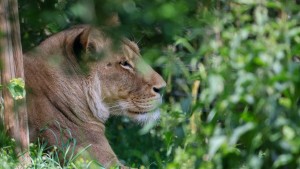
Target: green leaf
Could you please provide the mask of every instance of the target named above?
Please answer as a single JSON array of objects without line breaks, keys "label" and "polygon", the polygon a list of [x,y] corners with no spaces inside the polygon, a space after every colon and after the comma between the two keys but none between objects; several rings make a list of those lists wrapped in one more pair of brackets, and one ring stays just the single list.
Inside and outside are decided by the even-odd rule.
[{"label": "green leaf", "polygon": [[283,97],[279,99],[279,104],[287,108],[291,108],[292,102],[290,98],[283,98]]},{"label": "green leaf", "polygon": [[293,158],[291,154],[283,154],[281,155],[280,155],[277,159],[274,164],[274,167],[277,168],[281,166],[283,166],[289,163]]},{"label": "green leaf", "polygon": [[25,98],[26,93],[25,88],[25,83],[23,79],[21,78],[15,78],[11,80],[10,81],[7,87],[14,100],[19,100]]},{"label": "green leaf", "polygon": [[182,38],[180,37],[176,40],[175,45],[181,45],[186,48],[189,52],[194,53],[195,51],[195,50],[191,44],[190,44],[186,38]]},{"label": "green leaf", "polygon": [[233,134],[230,139],[229,142],[230,145],[234,145],[242,135],[251,130],[254,128],[254,124],[252,123],[248,123],[244,125],[236,128],[233,132]]},{"label": "green leaf", "polygon": [[290,127],[286,125],[285,125],[282,130],[283,134],[288,140],[292,140],[295,136],[295,131]]},{"label": "green leaf", "polygon": [[212,157],[226,141],[226,136],[215,136],[211,138],[209,142],[209,157],[212,158]]}]

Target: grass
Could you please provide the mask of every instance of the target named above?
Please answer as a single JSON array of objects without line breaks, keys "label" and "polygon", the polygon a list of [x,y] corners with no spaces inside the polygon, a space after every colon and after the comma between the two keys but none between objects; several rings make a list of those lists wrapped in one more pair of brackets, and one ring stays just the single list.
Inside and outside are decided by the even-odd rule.
[{"label": "grass", "polygon": [[[31,164],[25,168],[27,169],[71,169],[83,169],[87,168],[94,169],[104,169],[104,167],[98,162],[89,158],[88,159],[88,154],[86,150],[91,146],[88,146],[77,152],[75,150],[77,144],[76,139],[71,137],[71,138],[65,141],[61,141],[61,145],[57,146],[52,146],[47,144],[47,141],[43,140],[39,140],[35,143],[31,143],[29,147],[30,156],[31,160]],[[1,125],[0,130],[0,169],[15,169],[19,164],[18,157],[14,150],[16,145],[14,139],[13,139],[6,135],[3,125]],[[112,169],[116,169],[120,167],[117,166],[116,167],[112,167]],[[61,134],[65,131],[61,130]],[[67,132],[71,135],[70,131]],[[55,138],[60,138],[59,136]]]},{"label": "grass", "polygon": [[[49,146],[46,142],[40,141],[35,144],[30,144],[30,150],[31,164],[25,168],[30,169],[40,169],[44,168],[51,169],[51,168],[56,169],[67,169],[72,168],[72,169],[95,168],[105,168],[98,163],[92,160],[87,160],[82,158],[87,147],[80,151],[80,152],[69,155],[70,151],[74,146],[70,144],[66,149],[62,149],[55,146]],[[18,159],[14,151],[14,144],[9,146],[1,147],[0,150],[0,157],[1,169],[8,169],[12,168],[12,169],[16,168],[19,164]]]}]

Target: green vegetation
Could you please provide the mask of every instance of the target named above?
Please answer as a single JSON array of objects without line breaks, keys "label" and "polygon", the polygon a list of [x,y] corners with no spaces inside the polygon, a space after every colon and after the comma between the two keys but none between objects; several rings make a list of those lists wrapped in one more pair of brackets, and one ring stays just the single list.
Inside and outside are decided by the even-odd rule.
[{"label": "green vegetation", "polygon": [[[22,45],[26,52],[47,36],[75,24],[88,23],[101,26],[105,23],[105,18],[113,12],[118,12],[122,25],[107,31],[112,37],[125,36],[139,43],[143,57],[159,72],[163,75],[168,85],[164,94],[164,101],[161,120],[156,124],[143,127],[134,124],[128,119],[124,117],[112,118],[107,122],[107,135],[114,150],[119,157],[128,166],[146,168],[164,168],[171,169],[184,168],[217,169],[236,168],[249,169],[272,168],[300,168],[300,65],[299,61],[300,45],[300,28],[299,24],[300,14],[300,4],[295,0],[276,1],[270,0],[205,0],[201,1],[193,0],[153,0],[93,1],[65,0],[52,1],[48,0],[31,2],[19,0],[22,37]],[[47,146],[41,144],[32,146],[32,158],[39,164],[32,168],[44,168],[58,167],[57,159],[51,151],[46,154]],[[6,146],[11,145],[9,139],[0,132],[0,164],[5,168],[14,168],[16,164],[12,149]],[[64,168],[72,167],[83,168],[90,162],[80,163],[73,159]]]}]

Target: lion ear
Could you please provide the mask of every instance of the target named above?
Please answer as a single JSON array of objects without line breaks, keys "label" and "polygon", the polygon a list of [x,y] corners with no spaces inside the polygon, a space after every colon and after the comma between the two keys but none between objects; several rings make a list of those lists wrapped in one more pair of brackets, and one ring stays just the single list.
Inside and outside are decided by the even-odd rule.
[{"label": "lion ear", "polygon": [[91,49],[92,48],[88,47],[92,45],[89,45],[89,38],[91,33],[91,29],[90,27],[85,29],[75,38],[73,45],[73,50],[75,55],[77,59],[82,61],[88,59],[84,57],[88,56],[86,55],[87,51]]}]

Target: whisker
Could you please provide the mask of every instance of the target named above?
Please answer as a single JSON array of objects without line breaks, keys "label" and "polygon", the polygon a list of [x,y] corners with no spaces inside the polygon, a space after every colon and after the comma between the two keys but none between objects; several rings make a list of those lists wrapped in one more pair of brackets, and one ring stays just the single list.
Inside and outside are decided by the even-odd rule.
[{"label": "whisker", "polygon": [[125,106],[128,104],[129,104],[131,103],[128,103],[124,104],[119,104],[108,107],[107,106],[108,109],[116,107]]},{"label": "whisker", "polygon": [[144,34],[137,42],[136,40],[136,43],[139,47],[140,45],[141,40],[144,38]]},{"label": "whisker", "polygon": [[113,111],[110,111],[111,114],[118,113],[124,113],[124,109],[120,109],[122,108],[118,109],[117,109]]},{"label": "whisker", "polygon": [[155,104],[143,103],[139,103],[137,107],[151,107],[155,105],[157,104]]},{"label": "whisker", "polygon": [[[108,104],[113,106],[108,107],[110,113],[113,114],[117,114],[124,113],[125,110],[132,108],[139,109],[143,109],[140,111],[152,111],[148,109],[150,109],[154,108],[153,104],[152,104],[148,102],[156,101],[159,99],[143,99],[148,101],[146,102],[121,102],[120,104],[120,102],[112,104]],[[137,105],[133,104],[136,103]]]},{"label": "whisker", "polygon": [[125,106],[120,106],[108,109],[110,110],[110,112],[120,109],[124,109],[133,108],[135,107],[132,105],[127,105]]},{"label": "whisker", "polygon": [[[118,108],[111,110],[110,109],[110,113],[113,113],[111,114],[118,112],[119,111],[123,111],[129,108],[136,108],[134,107],[127,107],[125,108]],[[152,106],[147,106],[149,107],[142,107],[143,110],[140,111],[143,112],[143,111],[146,112],[150,112],[154,110]]]},{"label": "whisker", "polygon": [[[130,104],[122,107],[117,107],[109,110],[112,111],[110,112],[115,111],[120,109],[125,110],[123,109],[135,108],[139,108],[135,106],[136,105]],[[142,108],[144,108],[143,106]],[[147,108],[149,108],[148,106]]]},{"label": "whisker", "polygon": [[[116,107],[121,106],[125,106],[132,103],[128,102],[116,102],[114,103],[110,103],[106,104],[109,106],[108,108]],[[111,105],[112,106],[110,106],[110,105]]]},{"label": "whisker", "polygon": [[[142,99],[138,99],[132,100],[136,103],[141,103],[150,102],[154,101],[152,102],[158,101],[162,98],[152,99],[154,98],[144,98]],[[142,101],[144,102],[141,102]]]},{"label": "whisker", "polygon": [[124,100],[120,101],[110,102],[106,103],[109,105],[123,103],[130,103],[128,101]]},{"label": "whisker", "polygon": [[[184,67],[188,69],[187,70],[192,72],[199,71],[200,67],[199,69],[199,66],[195,67],[190,65],[179,65]],[[173,65],[153,65],[153,67],[167,68],[168,67],[176,67]]]}]

